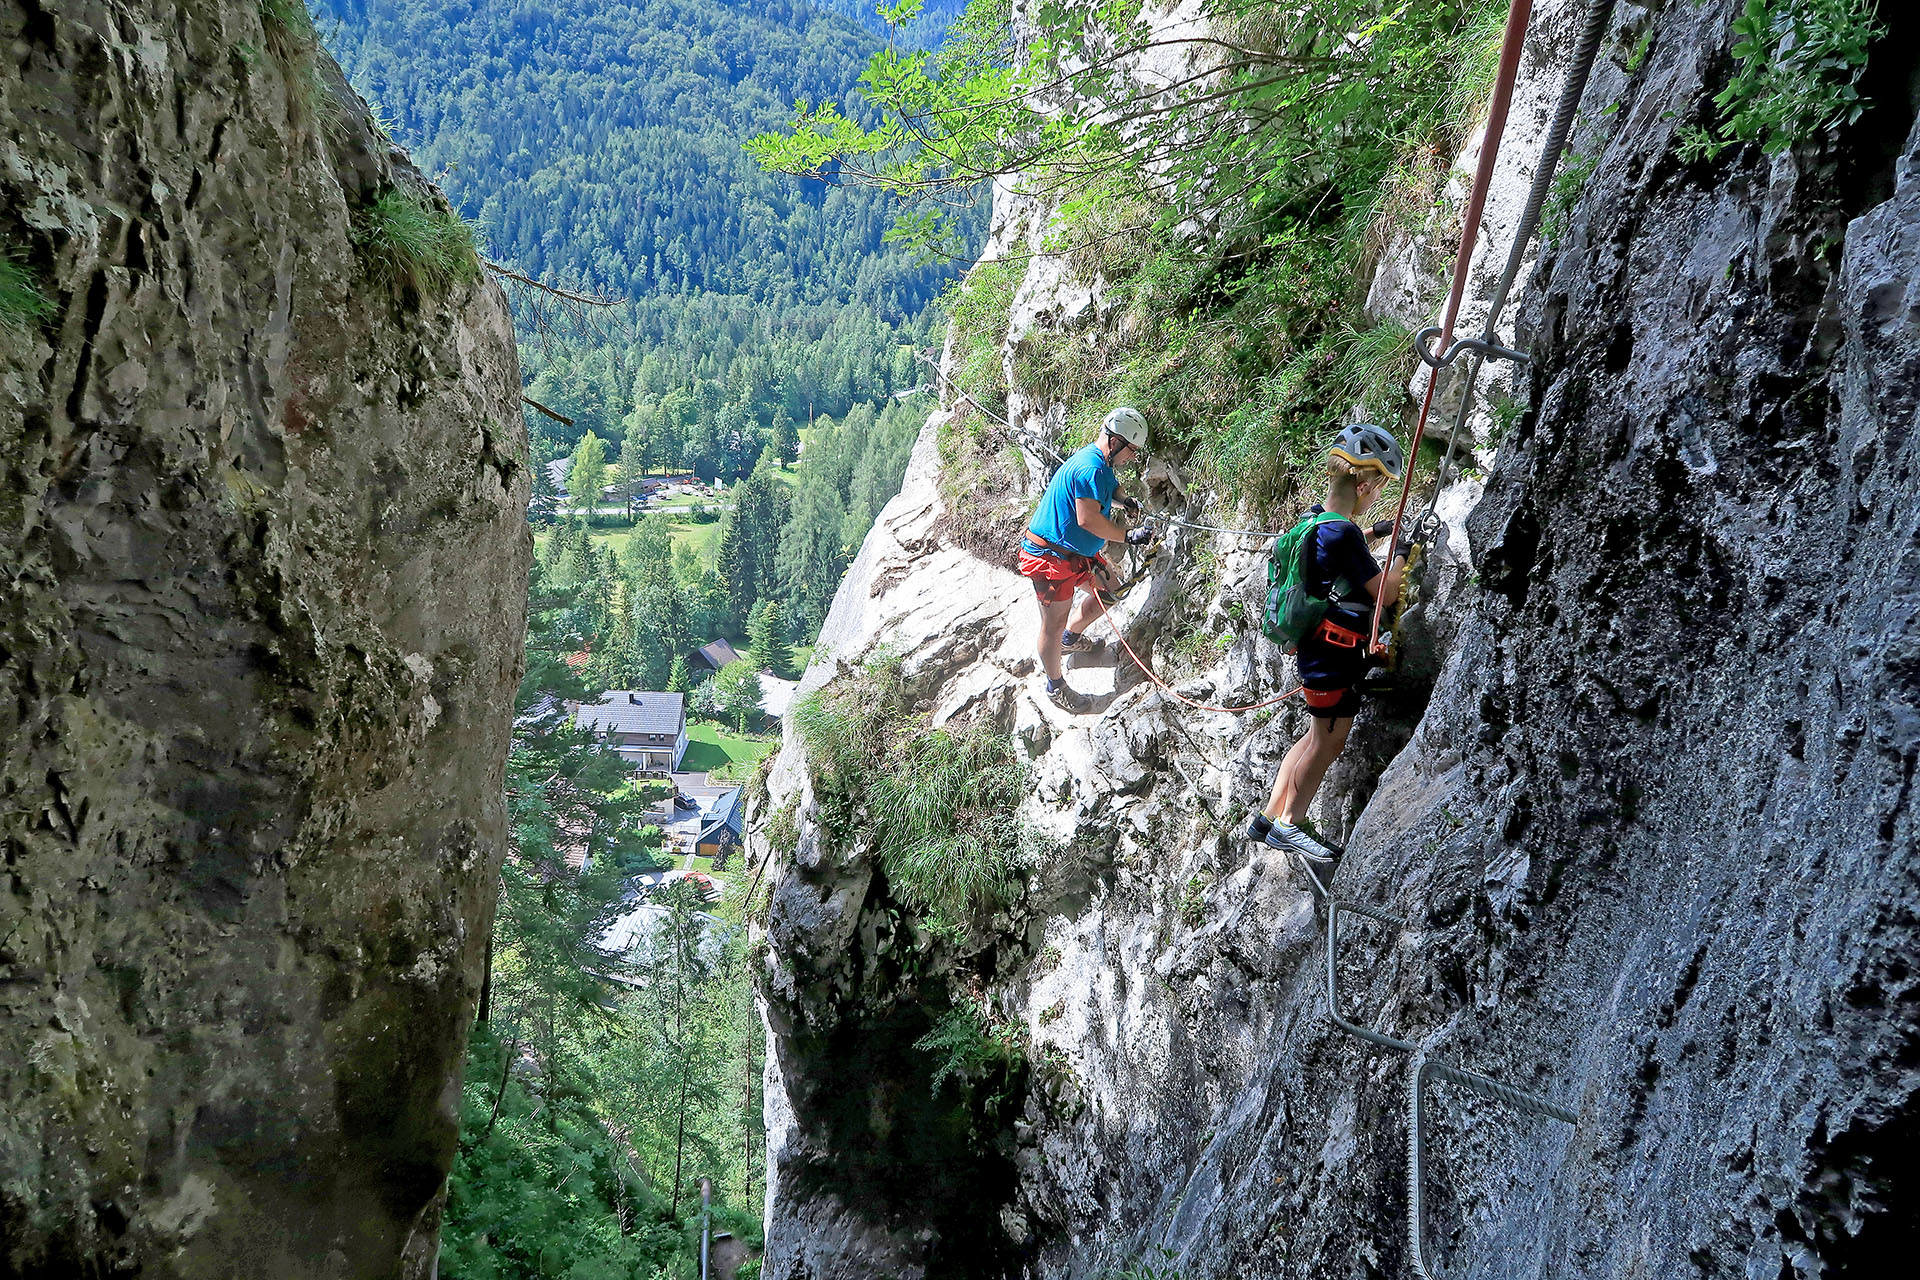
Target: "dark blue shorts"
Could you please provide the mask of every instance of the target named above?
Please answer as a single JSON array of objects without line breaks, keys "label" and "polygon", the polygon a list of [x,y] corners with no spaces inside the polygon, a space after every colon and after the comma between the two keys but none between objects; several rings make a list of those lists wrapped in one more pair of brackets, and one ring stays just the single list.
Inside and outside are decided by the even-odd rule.
[{"label": "dark blue shorts", "polygon": [[1307,699],[1309,713],[1313,716],[1332,719],[1352,717],[1357,711],[1360,697],[1355,687],[1368,670],[1369,664],[1364,646],[1349,648],[1334,646],[1310,635],[1300,641],[1296,649],[1296,662],[1303,685],[1309,694],[1318,695]]}]

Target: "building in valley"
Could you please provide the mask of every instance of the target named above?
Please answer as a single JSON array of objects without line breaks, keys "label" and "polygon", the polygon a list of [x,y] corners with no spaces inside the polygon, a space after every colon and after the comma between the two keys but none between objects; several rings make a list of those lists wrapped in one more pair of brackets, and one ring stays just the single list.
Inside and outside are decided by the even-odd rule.
[{"label": "building in valley", "polygon": [[580,727],[604,735],[619,754],[642,772],[665,773],[678,769],[688,744],[685,696],[681,693],[615,690],[607,692],[599,703],[580,705],[575,716]]}]

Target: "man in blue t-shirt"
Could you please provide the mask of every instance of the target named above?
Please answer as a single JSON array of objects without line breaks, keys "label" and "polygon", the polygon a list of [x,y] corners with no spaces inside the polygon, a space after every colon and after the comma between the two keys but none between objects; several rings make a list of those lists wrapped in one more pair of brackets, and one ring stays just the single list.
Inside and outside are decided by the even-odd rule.
[{"label": "man in blue t-shirt", "polygon": [[[1086,699],[1067,685],[1060,666],[1062,653],[1093,651],[1099,644],[1084,635],[1100,612],[1096,592],[1111,587],[1110,568],[1102,553],[1108,540],[1131,539],[1151,532],[1143,527],[1132,535],[1111,517],[1119,483],[1114,467],[1145,456],[1146,424],[1141,414],[1123,406],[1107,415],[1098,438],[1069,457],[1053,475],[1021,541],[1019,571],[1032,581],[1042,615],[1037,653],[1046,675],[1046,694],[1059,706],[1076,713],[1089,709]],[[1084,588],[1088,594],[1069,628],[1069,614],[1076,591]]]}]

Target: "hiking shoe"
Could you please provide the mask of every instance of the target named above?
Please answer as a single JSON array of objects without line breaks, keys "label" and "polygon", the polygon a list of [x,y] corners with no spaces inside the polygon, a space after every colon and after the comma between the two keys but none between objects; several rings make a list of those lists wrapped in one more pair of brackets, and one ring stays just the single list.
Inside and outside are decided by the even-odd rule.
[{"label": "hiking shoe", "polygon": [[1303,817],[1297,825],[1299,829],[1322,846],[1332,850],[1336,857],[1343,856],[1346,851],[1345,846],[1325,837],[1309,819]]},{"label": "hiking shoe", "polygon": [[1062,654],[1082,654],[1099,652],[1103,646],[1103,642],[1083,634],[1068,632],[1063,634],[1060,650]]},{"label": "hiking shoe", "polygon": [[1291,852],[1301,857],[1318,871],[1330,868],[1339,856],[1339,852],[1320,842],[1299,826],[1274,821],[1262,842],[1271,847]]},{"label": "hiking shoe", "polygon": [[1090,700],[1084,695],[1071,688],[1064,679],[1047,689],[1047,696],[1055,705],[1072,714],[1084,714],[1091,710]]},{"label": "hiking shoe", "polygon": [[[1270,844],[1277,848],[1293,848],[1292,845],[1275,844],[1267,838],[1278,825],[1263,813],[1256,811],[1246,832],[1246,837],[1250,842]],[[1345,855],[1345,847],[1324,838],[1308,819],[1302,819],[1298,826],[1290,829],[1300,831],[1324,848],[1331,850],[1336,857]]]}]

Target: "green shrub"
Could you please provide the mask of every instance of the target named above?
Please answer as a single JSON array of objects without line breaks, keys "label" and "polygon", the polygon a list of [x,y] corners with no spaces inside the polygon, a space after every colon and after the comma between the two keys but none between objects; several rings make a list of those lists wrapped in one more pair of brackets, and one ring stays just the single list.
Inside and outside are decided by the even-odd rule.
[{"label": "green shrub", "polygon": [[1558,244],[1569,226],[1573,208],[1597,165],[1598,156],[1574,152],[1565,156],[1556,175],[1540,220],[1540,239],[1543,244]]},{"label": "green shrub", "polygon": [[770,846],[783,857],[791,857],[796,850],[798,842],[797,800],[790,800],[767,820],[765,831]]},{"label": "green shrub", "polygon": [[428,197],[395,187],[358,213],[354,221],[352,240],[371,274],[388,283],[407,282],[422,291],[441,291],[453,284],[478,278],[480,267],[473,227],[463,217]]},{"label": "green shrub", "polygon": [[1733,23],[1735,76],[1713,100],[1721,116],[1715,129],[1693,128],[1682,140],[1681,153],[1687,159],[1714,158],[1730,146],[1757,142],[1768,155],[1817,139],[1857,120],[1870,104],[1858,92],[1857,84],[1866,67],[1870,44],[1886,31],[1876,23],[1876,0],[1749,0]]},{"label": "green shrub", "polygon": [[955,1003],[914,1046],[935,1060],[930,1085],[936,1094],[948,1078],[963,1084],[998,1068],[1016,1068],[1025,1058],[1014,1026],[994,1012],[984,999],[965,997]]},{"label": "green shrub", "polygon": [[938,931],[952,932],[1003,901],[1028,840],[1015,814],[1025,789],[1025,771],[1010,738],[983,724],[930,730],[927,717],[912,711],[899,657],[888,655],[798,702],[790,713],[809,750],[816,802],[825,834],[842,841],[858,827],[873,838],[877,861],[896,897]]},{"label": "green shrub", "polygon": [[1194,872],[1184,886],[1179,905],[1179,912],[1182,922],[1189,927],[1196,928],[1204,921],[1205,895],[1214,882],[1213,876],[1203,872]]},{"label": "green shrub", "polygon": [[0,328],[11,328],[23,332],[29,331],[48,318],[54,310],[53,305],[39,290],[31,269],[9,252],[0,251]]},{"label": "green shrub", "polygon": [[1000,350],[1007,335],[1013,294],[1021,277],[1023,264],[1002,260],[983,261],[947,287],[940,302],[947,315],[954,354],[950,379],[993,412],[1004,415],[1008,390]]}]

